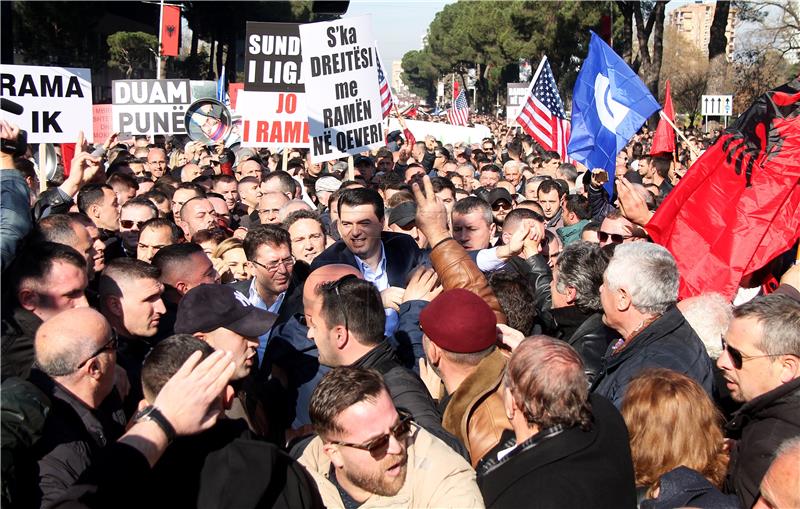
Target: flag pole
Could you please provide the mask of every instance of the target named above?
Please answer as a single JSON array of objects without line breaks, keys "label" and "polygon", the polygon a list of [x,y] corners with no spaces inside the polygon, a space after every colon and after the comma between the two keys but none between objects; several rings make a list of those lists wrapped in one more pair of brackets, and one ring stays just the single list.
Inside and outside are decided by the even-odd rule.
[{"label": "flag pole", "polygon": [[695,158],[699,157],[699,154],[695,150],[693,146],[685,136],[681,130],[677,128],[673,122],[664,114],[663,110],[659,110],[660,118],[664,119],[673,129],[681,138],[688,146]]},{"label": "flag pole", "polygon": [[159,29],[159,43],[157,59],[157,72],[156,79],[161,80],[161,60],[162,46],[163,24],[163,16],[164,0],[161,0],[160,3]]}]

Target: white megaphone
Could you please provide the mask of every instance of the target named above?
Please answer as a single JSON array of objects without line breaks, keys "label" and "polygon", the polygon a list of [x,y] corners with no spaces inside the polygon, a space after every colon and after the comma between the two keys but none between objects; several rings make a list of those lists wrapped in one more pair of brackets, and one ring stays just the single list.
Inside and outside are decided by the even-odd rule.
[{"label": "white megaphone", "polygon": [[45,191],[48,182],[56,176],[59,162],[57,153],[53,144],[40,143],[38,151],[33,154],[36,171],[40,184],[40,191]]}]

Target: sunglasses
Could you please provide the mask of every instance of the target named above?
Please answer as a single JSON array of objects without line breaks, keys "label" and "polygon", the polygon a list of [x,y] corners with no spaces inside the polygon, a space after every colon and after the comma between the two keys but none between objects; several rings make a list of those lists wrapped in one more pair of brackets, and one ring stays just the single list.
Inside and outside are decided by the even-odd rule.
[{"label": "sunglasses", "polygon": [[504,201],[499,201],[492,204],[492,209],[493,211],[506,210],[511,210],[512,206],[511,204]]},{"label": "sunglasses", "polygon": [[397,410],[401,420],[394,426],[390,428],[389,433],[384,434],[362,444],[356,444],[339,441],[331,441],[332,444],[354,448],[367,451],[374,457],[382,457],[387,453],[391,436],[394,436],[398,441],[404,439],[411,432],[412,416],[401,410]]},{"label": "sunglasses", "polygon": [[120,220],[120,226],[127,229],[132,229],[135,225],[137,229],[141,230],[142,226],[148,221],[142,221],[124,220]]},{"label": "sunglasses", "polygon": [[610,233],[602,231],[598,231],[597,233],[599,242],[607,242],[610,238],[612,243],[619,244],[623,243],[625,239],[636,237],[633,235],[623,235],[614,233]]},{"label": "sunglasses", "polygon": [[742,353],[737,349],[727,344],[723,338],[722,341],[722,349],[727,352],[735,369],[741,369],[744,362],[748,360],[760,358],[773,357],[784,355],[789,355],[787,354],[770,354],[751,356],[746,355]]},{"label": "sunglasses", "polygon": [[347,281],[357,280],[358,278],[352,274],[348,274],[335,281],[330,282],[320,285],[320,289],[322,292],[335,294],[343,318],[345,329],[349,333],[349,329],[348,316],[341,302],[340,287]]},{"label": "sunglasses", "polygon": [[78,365],[76,369],[80,369],[85,365],[92,359],[96,357],[105,351],[113,351],[117,349],[118,345],[118,337],[116,332],[112,329],[109,341],[102,346],[94,352],[86,359]]}]

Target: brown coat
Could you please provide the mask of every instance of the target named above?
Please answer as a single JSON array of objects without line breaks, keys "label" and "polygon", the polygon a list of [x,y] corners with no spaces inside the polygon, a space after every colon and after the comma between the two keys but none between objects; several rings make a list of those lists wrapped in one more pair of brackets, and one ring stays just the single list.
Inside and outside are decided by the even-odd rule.
[{"label": "brown coat", "polygon": [[512,429],[506,415],[503,400],[503,376],[508,359],[501,350],[495,350],[478,364],[472,374],[466,378],[452,395],[443,414],[443,427],[458,438],[468,449],[473,467],[477,465],[480,459],[500,442],[503,431]]},{"label": "brown coat", "polygon": [[480,297],[491,307],[497,318],[497,323],[506,324],[506,318],[497,299],[483,274],[467,252],[455,239],[449,239],[438,244],[430,253],[430,260],[445,290],[460,288],[471,291]]}]

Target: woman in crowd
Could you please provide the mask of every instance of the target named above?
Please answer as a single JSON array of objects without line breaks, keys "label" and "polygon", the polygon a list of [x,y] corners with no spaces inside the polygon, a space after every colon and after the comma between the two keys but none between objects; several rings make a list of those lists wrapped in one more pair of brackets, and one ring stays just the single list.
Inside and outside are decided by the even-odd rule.
[{"label": "woman in crowd", "polygon": [[628,427],[640,508],[664,509],[688,506],[706,508],[738,508],[737,500],[718,491],[725,476],[728,459],[724,446],[721,415],[701,386],[685,375],[666,369],[651,369],[643,372],[631,381],[622,404],[622,415]]}]

